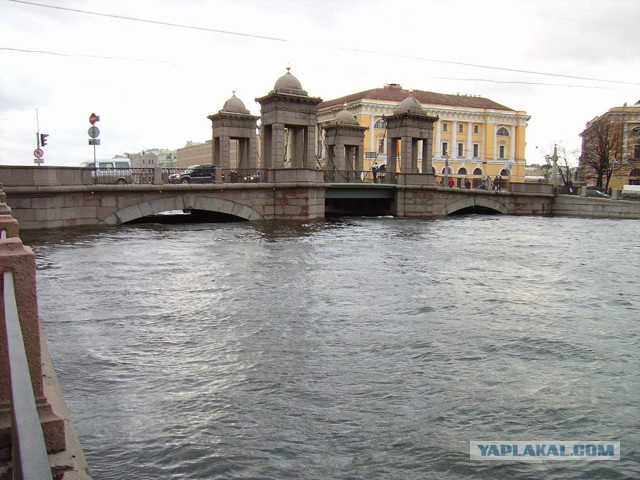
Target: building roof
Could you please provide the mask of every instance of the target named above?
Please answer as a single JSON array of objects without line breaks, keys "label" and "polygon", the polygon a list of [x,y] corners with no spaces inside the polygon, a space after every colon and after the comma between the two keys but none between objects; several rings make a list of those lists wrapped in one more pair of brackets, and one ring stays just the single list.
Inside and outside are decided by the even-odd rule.
[{"label": "building roof", "polygon": [[[452,94],[443,94],[419,90],[413,90],[413,95],[422,105],[438,105],[469,108],[487,109],[513,111],[514,110],[484,97]],[[401,85],[395,84],[388,84],[381,88],[376,88],[348,95],[338,98],[322,102],[318,106],[319,110],[336,106],[365,100],[395,102],[400,103],[406,98],[410,96],[410,91],[402,89]]]}]

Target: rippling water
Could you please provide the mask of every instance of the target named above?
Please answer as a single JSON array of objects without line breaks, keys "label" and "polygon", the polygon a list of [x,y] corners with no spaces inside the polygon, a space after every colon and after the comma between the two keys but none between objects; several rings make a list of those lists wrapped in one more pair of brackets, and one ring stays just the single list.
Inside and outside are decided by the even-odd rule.
[{"label": "rippling water", "polygon": [[[37,252],[41,323],[95,479],[271,479],[640,478],[640,222],[600,220],[471,216],[448,220],[355,219],[307,224],[253,223],[123,227],[111,230],[23,232],[23,240]],[[478,462],[469,460],[469,440],[551,440],[620,440],[621,461],[521,463]]]}]

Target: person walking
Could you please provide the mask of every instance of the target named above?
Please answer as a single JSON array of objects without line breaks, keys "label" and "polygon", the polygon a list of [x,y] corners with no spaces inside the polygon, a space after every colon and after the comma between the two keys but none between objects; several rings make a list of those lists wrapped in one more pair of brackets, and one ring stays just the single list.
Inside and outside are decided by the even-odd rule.
[{"label": "person walking", "polygon": [[453,188],[455,184],[455,179],[454,181],[453,177],[450,177],[448,183],[450,188]]},{"label": "person walking", "polygon": [[377,164],[374,163],[371,169],[373,180],[374,183],[377,183],[377,174],[379,169],[377,165]]}]

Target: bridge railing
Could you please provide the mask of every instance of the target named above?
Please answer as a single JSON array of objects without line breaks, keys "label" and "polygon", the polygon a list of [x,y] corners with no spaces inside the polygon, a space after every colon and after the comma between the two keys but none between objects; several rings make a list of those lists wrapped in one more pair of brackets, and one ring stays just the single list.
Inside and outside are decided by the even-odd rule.
[{"label": "bridge railing", "polygon": [[221,169],[220,179],[216,178],[216,182],[223,183],[265,183],[269,181],[267,169],[261,169],[257,168],[253,169],[239,169]]},{"label": "bridge railing", "polygon": [[3,287],[4,315],[6,333],[8,365],[10,381],[12,424],[11,430],[12,442],[12,464],[14,479],[29,480],[51,480],[52,476],[45,444],[44,436],[36,406],[25,346],[19,319],[15,291],[13,272],[6,270],[3,274]]},{"label": "bridge railing", "polygon": [[[486,178],[484,180],[481,176],[473,175],[458,175],[454,174],[445,176],[441,174],[436,174],[436,185],[442,187],[448,187],[448,180],[453,179],[454,184],[453,188],[464,189],[473,189],[486,190],[490,191],[495,190],[494,181]],[[510,191],[512,182],[507,176],[498,182],[499,187],[499,191]]]}]

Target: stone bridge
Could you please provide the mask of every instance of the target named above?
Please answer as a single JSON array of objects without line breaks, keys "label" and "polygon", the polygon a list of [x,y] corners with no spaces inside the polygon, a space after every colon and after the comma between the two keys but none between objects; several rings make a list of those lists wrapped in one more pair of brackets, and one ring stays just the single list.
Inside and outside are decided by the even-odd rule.
[{"label": "stone bridge", "polygon": [[508,215],[563,216],[577,216],[593,218],[640,218],[640,202],[561,195],[554,195],[552,185],[542,184],[510,183],[507,190],[498,192],[476,189],[446,188],[435,186],[433,176],[420,174],[396,174],[393,184],[375,184],[358,181],[351,183],[326,183],[324,171],[302,168],[270,169],[262,183],[232,183],[97,185],[91,184],[90,170],[72,167],[16,167],[0,166],[0,177],[9,207],[23,229],[50,228],[89,225],[117,225],[169,211],[182,210],[213,212],[246,220],[285,220],[306,221],[338,215],[391,215],[400,217],[435,218],[460,213],[496,213]]},{"label": "stone bridge", "polygon": [[[87,184],[71,167],[0,167],[0,179],[7,197],[7,203],[23,229],[48,228],[88,225],[117,225],[169,211],[184,210],[214,212],[248,220],[308,220],[321,219],[330,214],[380,214],[408,217],[435,218],[462,212],[488,212],[512,215],[551,215],[554,197],[550,185],[530,184],[511,184],[508,191],[495,192],[487,190],[434,187],[432,175],[410,174],[397,174],[396,184],[325,183],[323,171],[303,168],[271,170],[265,183],[102,185]],[[31,175],[17,174],[9,170],[31,169]]]}]

